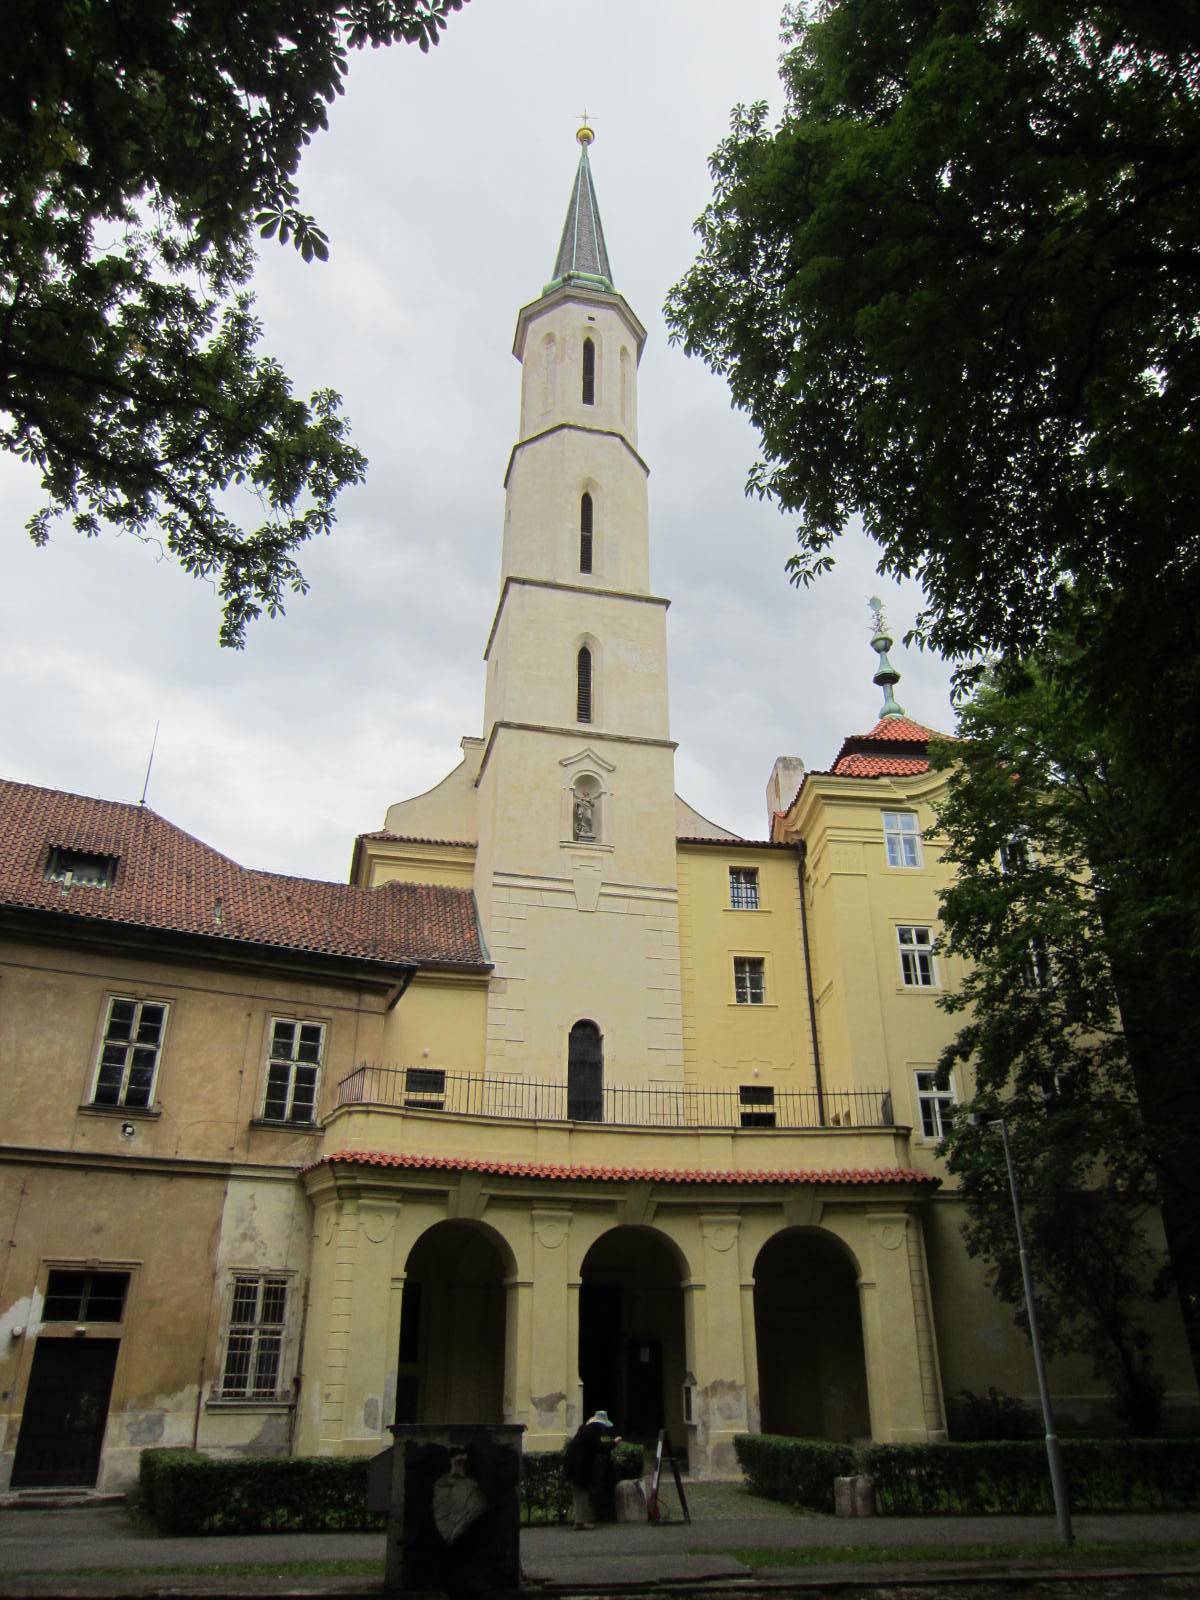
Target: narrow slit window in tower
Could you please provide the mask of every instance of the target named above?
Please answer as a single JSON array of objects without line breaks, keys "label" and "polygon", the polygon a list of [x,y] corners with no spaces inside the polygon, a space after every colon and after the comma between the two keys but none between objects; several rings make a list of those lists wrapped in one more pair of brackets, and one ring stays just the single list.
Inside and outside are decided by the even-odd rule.
[{"label": "narrow slit window in tower", "polygon": [[582,403],[592,406],[595,402],[595,344],[590,338],[584,338],[582,354]]},{"label": "narrow slit window in tower", "polygon": [[585,492],[581,497],[580,510],[580,536],[579,571],[589,574],[593,572],[593,503],[591,495]]},{"label": "narrow slit window in tower", "polygon": [[577,722],[588,722],[592,721],[592,659],[590,651],[586,645],[580,648],[577,658]]}]

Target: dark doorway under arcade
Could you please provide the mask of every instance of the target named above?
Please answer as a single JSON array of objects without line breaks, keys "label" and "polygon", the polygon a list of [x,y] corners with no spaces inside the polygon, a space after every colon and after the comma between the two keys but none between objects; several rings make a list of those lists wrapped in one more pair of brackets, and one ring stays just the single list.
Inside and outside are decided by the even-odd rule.
[{"label": "dark doorway under arcade", "polygon": [[624,1438],[652,1444],[660,1428],[668,1428],[679,1455],[687,1443],[682,1393],[687,1374],[682,1278],[678,1257],[664,1236],[649,1228],[625,1226],[607,1232],[589,1250],[583,1262],[579,1315],[579,1366],[585,1415],[606,1408]]},{"label": "dark doorway under arcade", "polygon": [[871,1429],[856,1267],[845,1250],[828,1235],[816,1230],[788,1229],[774,1235],[760,1251],[754,1267],[754,1304],[762,1433],[843,1441],[870,1437]]}]

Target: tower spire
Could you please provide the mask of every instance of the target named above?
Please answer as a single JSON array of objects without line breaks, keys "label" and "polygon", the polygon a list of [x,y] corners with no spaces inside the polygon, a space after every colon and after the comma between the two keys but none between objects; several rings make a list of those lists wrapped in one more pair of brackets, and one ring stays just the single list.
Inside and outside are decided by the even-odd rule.
[{"label": "tower spire", "polygon": [[872,649],[879,655],[879,665],[872,682],[884,689],[884,699],[880,714],[881,718],[905,716],[904,708],[898,704],[893,693],[893,686],[900,680],[900,673],[892,666],[887,653],[894,641],[888,633],[881,600],[872,596],[868,602],[875,630],[871,643]]},{"label": "tower spire", "polygon": [[614,293],[611,271],[588,159],[588,148],[596,136],[586,121],[577,131],[576,138],[582,147],[552,279],[543,289],[543,295],[567,282],[574,282]]}]

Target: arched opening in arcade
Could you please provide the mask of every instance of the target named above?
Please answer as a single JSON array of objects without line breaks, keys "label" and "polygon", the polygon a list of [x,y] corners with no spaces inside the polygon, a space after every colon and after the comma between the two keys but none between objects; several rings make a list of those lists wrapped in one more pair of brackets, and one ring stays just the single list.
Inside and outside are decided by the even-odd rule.
[{"label": "arched opening in arcade", "polygon": [[492,1230],[480,1224],[458,1220],[438,1223],[421,1235],[409,1254],[402,1302],[395,1419],[398,1423],[498,1423],[503,1421],[507,1285],[513,1270],[506,1246]]},{"label": "arched opening in arcade", "polygon": [[871,1431],[857,1269],[848,1252],[826,1231],[796,1228],[776,1233],[760,1250],[754,1266],[754,1304],[761,1427],[764,1433],[842,1441],[870,1437]]},{"label": "arched opening in arcade", "polygon": [[605,1233],[588,1251],[582,1266],[579,1311],[579,1367],[585,1417],[602,1407],[610,1413],[619,1433],[626,1439],[653,1444],[660,1429],[667,1427],[677,1455],[685,1455],[684,1385],[688,1380],[683,1289],[683,1264],[673,1244],[661,1233],[649,1227],[622,1226]]}]

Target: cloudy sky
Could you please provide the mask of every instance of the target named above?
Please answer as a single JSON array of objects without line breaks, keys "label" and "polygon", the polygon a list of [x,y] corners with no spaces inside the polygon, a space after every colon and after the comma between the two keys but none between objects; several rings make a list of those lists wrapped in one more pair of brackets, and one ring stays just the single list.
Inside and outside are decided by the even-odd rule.
[{"label": "cloudy sky", "polygon": [[[777,0],[471,0],[430,57],[401,47],[355,57],[346,93],[300,169],[303,202],[332,236],[331,262],[305,266],[292,250],[266,245],[256,285],[267,350],[281,358],[299,390],[336,387],[371,466],[368,484],[343,495],[336,533],[301,557],[313,589],[280,619],[253,624],[245,652],[219,650],[217,596],[130,537],[83,541],[62,526],[47,550],[34,550],[21,528],[39,501],[35,475],[0,457],[0,618],[6,653],[0,755],[3,776],[114,799],[138,799],[156,721],[161,725],[148,802],[162,814],[249,866],[343,879],[355,833],[381,826],[387,804],[428,788],[457,763],[460,736],[480,733],[484,642],[496,600],[505,462],[516,432],[519,370],[510,353],[516,310],[538,294],[552,267],[578,152],[573,133],[585,105],[598,135],[591,160],[616,283],[650,331],[639,379],[640,448],[649,465],[653,588],[674,600],[668,619],[678,789],[705,815],[752,838],[765,833],[764,788],[777,754],[827,767],[844,735],[871,726],[879,708],[865,597],[879,591],[898,638],[918,610],[917,590],[878,579],[866,540],[843,539],[836,572],[806,592],[789,587],[783,569],[795,539],[790,521],[742,493],[756,441],[719,380],[667,343],[660,307],[695,253],[691,227],[709,195],[708,161],[735,103],[765,98],[779,108]],[[913,717],[950,728],[947,664],[897,646],[898,697]]]}]

